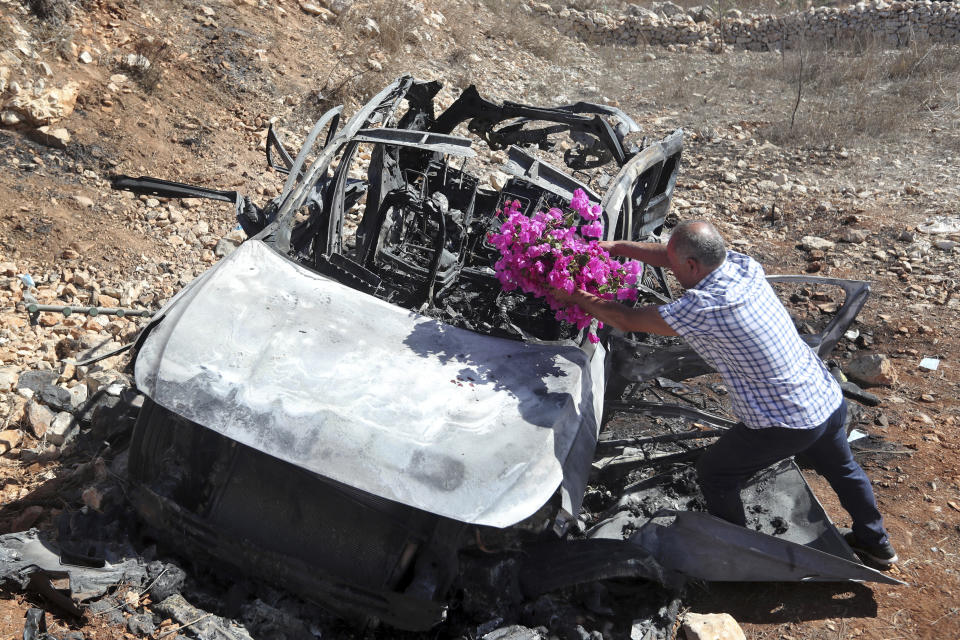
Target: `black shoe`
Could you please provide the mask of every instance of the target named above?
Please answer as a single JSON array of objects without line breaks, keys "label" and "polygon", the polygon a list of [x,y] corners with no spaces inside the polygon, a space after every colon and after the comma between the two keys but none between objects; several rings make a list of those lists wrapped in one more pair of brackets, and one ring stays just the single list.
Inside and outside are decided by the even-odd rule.
[{"label": "black shoe", "polygon": [[876,564],[884,567],[888,567],[898,561],[898,557],[894,549],[888,542],[877,545],[868,545],[861,542],[852,531],[844,534],[844,539],[853,551],[863,559],[871,561]]}]

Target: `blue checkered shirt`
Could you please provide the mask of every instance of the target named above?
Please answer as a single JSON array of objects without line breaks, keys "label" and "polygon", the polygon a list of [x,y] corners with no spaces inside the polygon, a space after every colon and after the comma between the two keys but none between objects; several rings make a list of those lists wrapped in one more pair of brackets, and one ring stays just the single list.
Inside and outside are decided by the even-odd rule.
[{"label": "blue checkered shirt", "polygon": [[841,390],[820,359],[800,337],[788,313],[765,278],[762,267],[748,256],[728,250],[725,262],[676,301],[658,308],[663,319],[709,363],[721,374],[731,394],[734,413],[750,428],[782,427],[803,429],[818,426],[836,410],[842,399]]}]

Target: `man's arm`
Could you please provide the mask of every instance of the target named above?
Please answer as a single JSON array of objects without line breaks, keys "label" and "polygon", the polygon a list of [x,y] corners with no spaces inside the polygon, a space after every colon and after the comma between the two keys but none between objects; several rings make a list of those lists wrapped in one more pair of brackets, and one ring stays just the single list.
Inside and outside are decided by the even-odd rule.
[{"label": "man's arm", "polygon": [[604,241],[599,243],[601,247],[613,256],[619,256],[637,260],[655,267],[664,267],[669,266],[667,256],[666,245],[661,243],[622,241]]},{"label": "man's arm", "polygon": [[557,299],[566,304],[575,304],[588,314],[606,324],[627,332],[641,332],[669,336],[679,335],[663,319],[658,310],[657,305],[648,305],[637,308],[632,308],[615,301],[606,300],[580,290],[575,290],[571,295],[555,289],[551,291]]}]

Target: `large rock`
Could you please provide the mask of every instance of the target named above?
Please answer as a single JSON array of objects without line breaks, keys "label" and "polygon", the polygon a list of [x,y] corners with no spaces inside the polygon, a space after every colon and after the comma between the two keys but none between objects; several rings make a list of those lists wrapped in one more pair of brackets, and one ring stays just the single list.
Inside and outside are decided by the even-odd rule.
[{"label": "large rock", "polygon": [[731,615],[726,613],[712,614],[705,614],[687,613],[684,617],[682,628],[687,640],[746,640],[746,636],[740,626]]},{"label": "large rock", "polygon": [[71,137],[68,131],[64,127],[55,128],[45,125],[36,129],[29,134],[31,138],[43,145],[53,148],[62,149],[66,149],[71,141]]},{"label": "large rock", "polygon": [[865,230],[848,228],[843,230],[840,236],[840,240],[847,243],[856,244],[862,244],[869,236],[869,232]]},{"label": "large rock", "polygon": [[119,382],[127,386],[128,381],[125,375],[112,369],[105,369],[97,371],[93,371],[87,374],[83,381],[86,385],[90,397],[102,389],[105,391],[110,385]]},{"label": "large rock", "polygon": [[80,89],[79,83],[72,81],[60,88],[52,87],[45,88],[37,96],[31,86],[18,87],[18,90],[5,106],[24,115],[30,122],[38,126],[50,124],[69,116],[74,110]]},{"label": "large rock", "polygon": [[19,377],[17,369],[14,367],[0,367],[0,391],[9,391],[16,388]]},{"label": "large rock", "polygon": [[32,400],[28,402],[26,409],[26,419],[29,427],[37,438],[42,438],[50,427],[55,417],[52,411],[45,406]]},{"label": "large rock", "polygon": [[77,384],[67,390],[69,391],[71,398],[70,403],[73,410],[81,408],[86,402],[89,396],[88,387],[84,384]]},{"label": "large rock", "polygon": [[185,582],[186,574],[184,570],[175,564],[164,564],[159,561],[155,561],[146,566],[152,581],[147,593],[154,602],[160,602],[173,595],[180,592]]},{"label": "large rock", "polygon": [[75,408],[73,396],[69,390],[64,387],[53,384],[49,384],[41,387],[37,395],[41,401],[53,409],[60,411],[69,411]]},{"label": "large rock", "polygon": [[824,251],[834,248],[835,243],[829,240],[815,236],[805,236],[801,238],[800,244],[801,248],[807,251],[819,250]]},{"label": "large rock", "polygon": [[871,354],[857,357],[849,363],[846,369],[846,373],[849,377],[866,384],[875,385],[891,385],[897,382],[897,373],[888,357],[882,354]]},{"label": "large rock", "polygon": [[22,432],[18,429],[10,429],[8,430],[0,431],[0,455],[4,454],[13,449],[19,446],[22,440]]},{"label": "large rock", "polygon": [[71,413],[63,411],[57,414],[54,418],[46,433],[47,441],[55,445],[63,445],[74,437],[79,430],[79,426]]},{"label": "large rock", "polygon": [[17,386],[18,389],[30,389],[37,394],[43,387],[54,384],[59,377],[59,373],[52,370],[29,370],[22,373],[19,378]]}]

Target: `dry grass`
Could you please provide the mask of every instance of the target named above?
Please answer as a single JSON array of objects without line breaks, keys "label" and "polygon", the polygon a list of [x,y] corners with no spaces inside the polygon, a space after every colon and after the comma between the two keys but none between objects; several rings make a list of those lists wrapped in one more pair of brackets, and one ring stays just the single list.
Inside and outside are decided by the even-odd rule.
[{"label": "dry grass", "polygon": [[[388,56],[404,53],[407,46],[418,44],[411,31],[419,23],[418,17],[407,10],[397,3],[386,0],[374,0],[361,6],[355,6],[339,15],[336,23],[341,32],[349,39],[356,43],[356,49],[370,52],[379,51]],[[373,20],[372,25],[367,20]]]},{"label": "dry grass", "polygon": [[123,72],[136,82],[143,90],[149,93],[156,89],[162,77],[162,64],[169,61],[172,56],[169,45],[161,39],[149,36],[142,36],[134,42],[131,48],[132,53],[149,61],[149,66],[145,68],[141,66],[123,66]]},{"label": "dry grass", "polygon": [[327,73],[317,94],[316,114],[308,114],[311,118],[337,105],[344,105],[348,111],[353,107],[363,104],[401,73],[409,71],[403,60],[420,44],[411,30],[420,23],[420,18],[409,13],[398,4],[387,0],[375,0],[361,5],[356,5],[338,16],[336,24],[345,38],[345,46],[337,55],[336,61]]},{"label": "dry grass", "polygon": [[61,24],[67,21],[71,17],[73,8],[70,0],[27,0],[25,2],[32,13],[42,21],[57,24]]},{"label": "dry grass", "polygon": [[931,113],[952,111],[954,120],[960,116],[957,88],[960,84],[960,49],[944,45],[917,42],[900,49],[886,50],[876,42],[867,42],[853,50],[788,51],[779,63],[768,66],[760,72],[792,95],[801,94],[799,107],[769,128],[765,135],[774,143],[841,144],[860,136],[879,138],[907,130],[912,122]]},{"label": "dry grass", "polygon": [[537,13],[532,12],[526,4],[515,0],[484,0],[487,9],[496,16],[496,20],[486,22],[496,26],[496,31],[489,34],[508,45],[525,51],[548,62],[557,63],[562,60],[564,49],[563,38],[554,26],[550,24]]},{"label": "dry grass", "polygon": [[[770,123],[757,134],[775,144],[799,147],[850,146],[865,138],[895,140],[937,127],[941,144],[960,147],[960,47],[916,41],[899,49],[884,48],[877,40],[854,41],[845,49],[812,46],[779,53],[750,54],[741,52],[715,57],[716,63],[696,71],[682,55],[669,59],[658,78],[641,78],[649,83],[643,96],[659,105],[686,112],[688,121],[696,128],[700,117],[706,126],[716,122],[718,112],[736,112],[743,119]],[[795,106],[799,86],[801,102]]]}]

